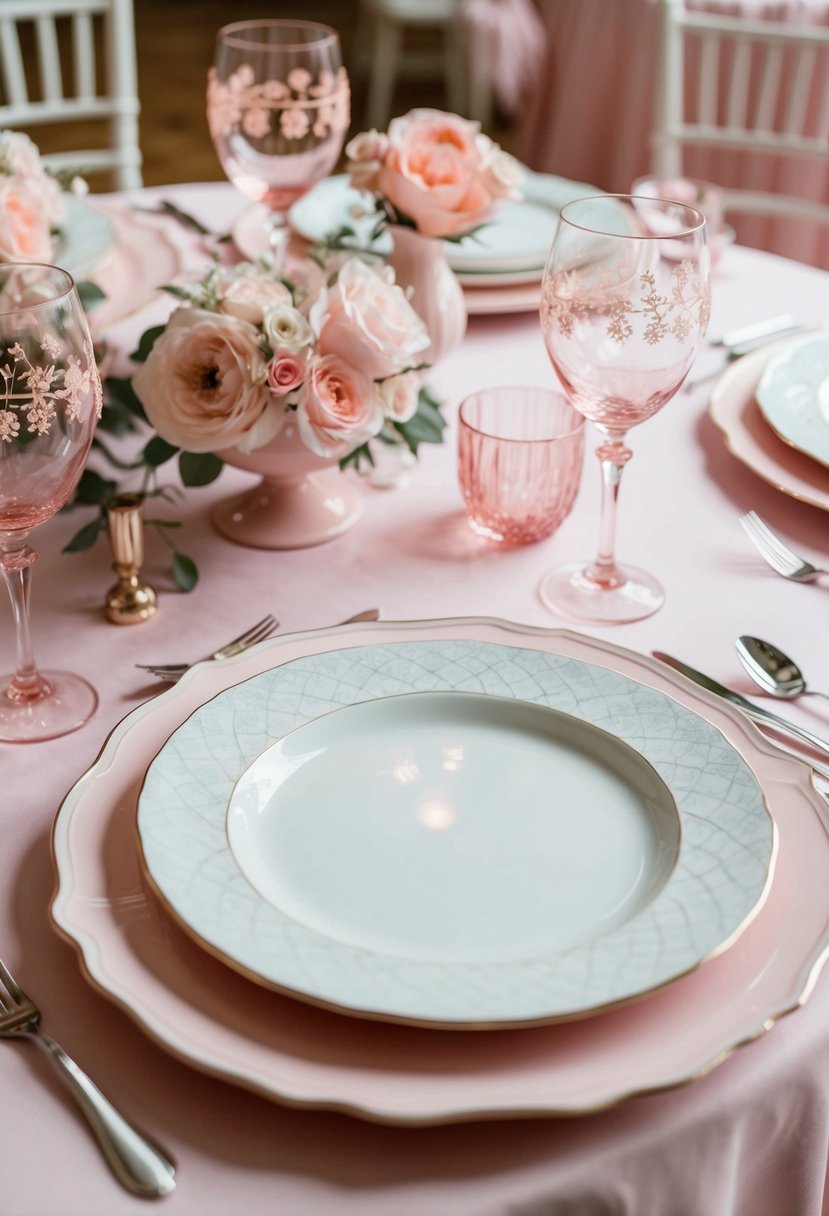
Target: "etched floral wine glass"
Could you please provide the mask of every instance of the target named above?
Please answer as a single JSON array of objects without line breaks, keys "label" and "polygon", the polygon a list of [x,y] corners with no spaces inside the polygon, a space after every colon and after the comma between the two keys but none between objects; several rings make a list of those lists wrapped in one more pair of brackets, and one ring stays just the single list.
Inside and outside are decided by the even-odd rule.
[{"label": "etched floral wine glass", "polygon": [[274,262],[278,269],[284,269],[288,231],[287,210],[308,190],[331,172],[337,162],[350,119],[350,90],[336,30],[311,21],[272,19],[237,22],[223,27],[218,33],[214,64],[208,73],[207,110],[209,129],[225,174],[242,193],[268,208],[266,226]]},{"label": "etched floral wine glass", "polygon": [[88,327],[72,278],[66,271],[52,266],[20,263],[0,267],[0,568],[10,594],[16,633],[17,664],[15,674],[0,679],[0,741],[33,742],[69,733],[87,721],[97,706],[97,692],[82,677],[63,671],[39,671],[34,660],[29,627],[30,575],[37,554],[29,547],[29,533],[54,515],[67,502],[83,471],[101,404],[101,386]]},{"label": "etched floral wine glass", "polygon": [[544,272],[540,317],[546,347],[555,371],[573,405],[596,426],[603,440],[597,448],[603,483],[598,552],[592,562],[570,564],[549,573],[538,588],[543,602],[553,610],[575,620],[597,623],[623,623],[648,617],[662,605],[665,593],[655,577],[639,568],[616,563],[615,550],[617,501],[623,469],[633,454],[625,442],[629,429],[654,415],[674,396],[689,371],[706,330],[710,309],[710,274],[705,219],[698,210],[677,202],[624,195],[598,195],[570,202],[563,209]]}]

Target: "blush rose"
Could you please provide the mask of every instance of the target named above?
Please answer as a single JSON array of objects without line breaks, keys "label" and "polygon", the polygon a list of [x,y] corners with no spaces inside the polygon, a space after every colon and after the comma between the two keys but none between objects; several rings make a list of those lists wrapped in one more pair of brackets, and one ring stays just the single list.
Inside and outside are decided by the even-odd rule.
[{"label": "blush rose", "polygon": [[243,319],[197,309],[177,308],[132,383],[153,428],[170,443],[194,453],[211,452],[235,446],[245,453],[265,444],[279,432],[284,422],[284,406],[268,392],[266,367],[256,330]]},{"label": "blush rose", "polygon": [[380,431],[384,418],[383,403],[371,378],[333,354],[309,360],[297,410],[297,420],[301,437],[308,448],[324,457],[343,457]]}]

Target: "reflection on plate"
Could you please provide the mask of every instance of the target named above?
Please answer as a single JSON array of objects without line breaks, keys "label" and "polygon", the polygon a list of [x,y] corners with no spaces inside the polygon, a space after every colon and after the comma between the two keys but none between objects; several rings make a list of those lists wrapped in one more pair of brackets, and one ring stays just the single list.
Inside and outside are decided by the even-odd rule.
[{"label": "reflection on plate", "polygon": [[770,359],[761,377],[756,393],[757,402],[764,417],[775,432],[790,445],[829,467],[829,335],[824,333],[793,340],[782,350]]},{"label": "reflection on plate", "polygon": [[114,235],[111,223],[107,215],[69,194],[66,198],[66,213],[61,232],[56,242],[53,254],[55,263],[68,271],[77,281],[88,278],[90,274],[112,250],[114,243]]},{"label": "reflection on plate", "polygon": [[765,481],[791,497],[829,511],[829,473],[821,465],[781,440],[767,424],[760,411],[755,396],[763,371],[773,356],[788,346],[790,338],[763,347],[733,362],[722,375],[712,391],[709,409],[710,416],[721,431],[732,454]]},{"label": "reflection on plate", "polygon": [[[577,1016],[634,998],[678,978],[733,938],[763,899],[773,854],[774,832],[759,790],[739,755],[712,729],[669,699],[588,664],[514,647],[461,640],[363,646],[288,663],[228,690],[201,708],[172,736],[148,771],[139,806],[138,827],[147,873],[178,919],[215,953],[243,971],[304,999],[364,1016],[451,1027],[528,1024]],[[362,716],[387,714],[397,728],[396,760],[374,750],[366,730],[350,743],[362,763],[391,765],[408,785],[402,804],[414,818],[404,825],[385,815],[385,839],[377,840],[382,813],[336,832],[330,822],[346,799],[325,803],[329,767],[299,762],[310,733],[320,748],[321,726],[298,731],[288,746],[299,749],[292,778],[301,803],[314,803],[307,826],[289,812],[278,828],[294,834],[284,862],[294,869],[290,893],[271,903],[260,891],[274,882],[258,868],[254,887],[227,842],[226,819],[235,781],[268,745],[323,714],[331,714],[326,729],[354,730],[354,718],[341,713],[347,705]],[[499,706],[476,709],[489,720],[487,747],[505,766],[499,778],[487,767],[472,784],[488,800],[465,827],[435,835],[428,816],[452,815],[453,772],[425,784],[416,773],[420,757],[408,740],[413,708],[408,699],[357,712],[359,702],[424,692],[496,696]],[[556,723],[556,753],[541,766],[549,787],[546,802],[528,787],[526,755],[514,774],[507,754],[519,735],[539,766],[537,714],[532,717],[535,747],[528,748],[528,710],[499,704],[505,698],[564,711]],[[490,899],[485,937],[499,921],[505,934],[489,948],[467,924],[470,877],[456,851],[475,858]],[[454,717],[445,700],[427,749],[462,766],[472,730]],[[681,821],[681,846],[664,826],[665,797],[652,782],[644,810],[644,769],[634,777],[628,748],[595,738],[596,728],[633,747],[669,788]],[[436,904],[441,925],[401,928],[400,897],[426,906],[433,885],[446,887]],[[611,799],[626,832],[617,836],[601,812],[587,809],[592,798]],[[580,908],[564,875],[571,872],[595,906]],[[497,840],[485,825],[506,806],[510,817]],[[592,848],[568,822],[581,815],[595,840]],[[594,767],[600,752],[627,792]],[[519,929],[508,925],[512,900],[524,900]],[[663,831],[648,835],[643,817],[662,817]],[[620,809],[632,786],[638,789],[639,809]],[[346,788],[350,771],[347,745],[338,752]],[[378,873],[399,852],[389,887]],[[312,857],[313,840],[326,832],[332,838]],[[488,903],[482,891],[470,905],[483,915]],[[328,905],[318,890],[328,883],[336,905]],[[545,718],[546,747],[551,747],[552,723]],[[426,808],[427,823],[417,818],[418,799]],[[349,920],[348,904],[367,904]],[[629,884],[638,867],[644,886]],[[561,898],[543,888],[559,883]]]},{"label": "reflection on plate", "polygon": [[[203,665],[166,692],[142,704],[117,726],[96,763],[68,794],[56,819],[52,843],[59,884],[51,912],[57,928],[79,949],[90,983],[126,1011],[153,1040],[186,1063],[277,1100],[304,1107],[335,1109],[374,1121],[411,1124],[585,1113],[634,1095],[681,1085],[711,1069],[808,998],[829,949],[829,838],[820,817],[826,810],[810,783],[807,766],[780,753],[733,707],[691,685],[662,664],[612,644],[561,630],[536,630],[482,619],[399,624],[388,622],[279,638],[223,664]],[[779,848],[769,897],[735,947],[649,999],[599,1017],[545,1028],[463,1036],[341,1017],[280,996],[233,973],[175,928],[142,882],[133,833],[136,800],[146,767],[173,730],[211,696],[273,664],[380,639],[396,642],[429,637],[511,643],[588,662],[665,693],[715,726],[740,750],[758,777],[779,830]]]}]

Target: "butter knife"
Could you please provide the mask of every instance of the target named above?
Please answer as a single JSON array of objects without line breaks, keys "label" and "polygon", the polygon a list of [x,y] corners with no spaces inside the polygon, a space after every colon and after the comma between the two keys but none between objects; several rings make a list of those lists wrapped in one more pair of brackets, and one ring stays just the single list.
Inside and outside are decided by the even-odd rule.
[{"label": "butter knife", "polygon": [[652,651],[653,656],[679,672],[700,686],[739,707],[750,718],[757,723],[803,741],[820,751],[824,755],[829,757],[829,743],[793,722],[787,720],[755,704],[744,697],[677,659],[661,651]]}]

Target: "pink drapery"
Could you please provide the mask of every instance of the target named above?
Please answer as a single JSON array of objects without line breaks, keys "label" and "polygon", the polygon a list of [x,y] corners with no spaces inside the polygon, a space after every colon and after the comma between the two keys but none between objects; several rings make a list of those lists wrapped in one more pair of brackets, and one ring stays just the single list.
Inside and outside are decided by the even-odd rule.
[{"label": "pink drapery", "polygon": [[459,17],[467,37],[470,71],[483,76],[498,106],[507,115],[518,115],[525,100],[540,86],[546,54],[546,34],[543,22],[531,0],[460,0]]}]

